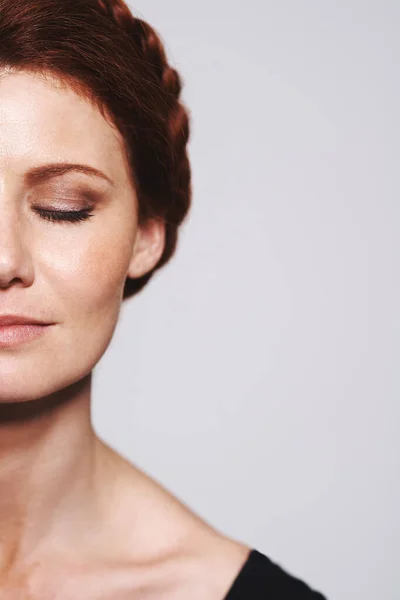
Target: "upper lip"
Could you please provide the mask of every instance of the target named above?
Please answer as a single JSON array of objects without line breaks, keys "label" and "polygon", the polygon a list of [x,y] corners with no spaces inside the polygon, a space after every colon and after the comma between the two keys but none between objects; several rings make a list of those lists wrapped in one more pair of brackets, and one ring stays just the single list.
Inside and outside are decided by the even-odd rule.
[{"label": "upper lip", "polygon": [[15,315],[10,314],[6,315],[0,315],[0,326],[11,325],[32,324],[36,324],[47,325],[51,323],[40,320],[33,317],[22,315]]}]

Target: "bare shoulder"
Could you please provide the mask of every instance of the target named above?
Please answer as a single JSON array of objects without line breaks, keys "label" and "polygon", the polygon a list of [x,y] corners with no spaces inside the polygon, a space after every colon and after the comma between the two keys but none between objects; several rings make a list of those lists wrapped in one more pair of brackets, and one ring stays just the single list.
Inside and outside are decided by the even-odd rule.
[{"label": "bare shoulder", "polygon": [[[139,566],[134,564],[114,571],[112,577],[106,578],[97,576],[97,581],[102,581],[101,594],[93,596],[93,600],[113,599],[124,600],[155,600],[224,600],[248,556],[249,549],[240,543],[222,538],[209,541],[208,545],[201,539],[198,545],[183,551],[179,554],[169,556],[148,565]],[[89,590],[89,585],[84,587]]]},{"label": "bare shoulder", "polygon": [[199,529],[196,535],[192,536],[186,547],[182,547],[178,552],[168,554],[164,558],[153,563],[149,569],[145,569],[138,577],[138,570],[133,566],[131,573],[132,577],[124,580],[130,582],[127,590],[126,600],[141,598],[144,591],[148,600],[211,600],[224,600],[233,583],[248,557],[250,551],[249,547],[235,540],[225,537],[217,532],[211,533],[207,525],[202,533]]},{"label": "bare shoulder", "polygon": [[124,587],[129,598],[143,597],[144,590],[147,599],[184,600],[223,600],[234,580],[248,558],[250,548],[244,544],[228,537],[218,531],[193,511],[180,499],[169,491],[157,480],[130,463],[122,465],[119,461],[118,467],[122,476],[115,499],[113,529],[116,534],[116,545],[127,559],[123,571]]},{"label": "bare shoulder", "polygon": [[158,574],[154,597],[175,600],[223,600],[231,587],[235,579],[249,556],[250,548],[239,541],[230,538],[215,529],[175,497],[170,498],[167,491],[167,498],[161,493],[160,501],[163,508],[160,508],[158,526],[164,537],[162,545],[162,549],[169,548],[158,564]]},{"label": "bare shoulder", "polygon": [[206,530],[204,538],[200,535],[198,539],[193,540],[194,544],[192,549],[182,555],[180,567],[176,565],[178,570],[183,567],[182,576],[174,578],[177,584],[173,598],[180,600],[185,598],[211,600],[223,600],[228,592],[241,569],[249,556],[250,548],[241,542],[231,539],[216,532],[212,535]]}]

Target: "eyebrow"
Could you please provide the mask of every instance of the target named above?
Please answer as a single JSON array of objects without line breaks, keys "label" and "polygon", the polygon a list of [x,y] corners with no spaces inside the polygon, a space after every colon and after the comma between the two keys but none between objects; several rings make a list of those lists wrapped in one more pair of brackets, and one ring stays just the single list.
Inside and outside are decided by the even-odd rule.
[{"label": "eyebrow", "polygon": [[83,173],[92,177],[102,178],[103,179],[113,186],[114,182],[102,171],[91,166],[84,164],[64,162],[57,163],[51,163],[38,166],[27,171],[24,178],[27,183],[31,185],[37,184],[54,177],[61,176],[70,172],[78,172]]}]

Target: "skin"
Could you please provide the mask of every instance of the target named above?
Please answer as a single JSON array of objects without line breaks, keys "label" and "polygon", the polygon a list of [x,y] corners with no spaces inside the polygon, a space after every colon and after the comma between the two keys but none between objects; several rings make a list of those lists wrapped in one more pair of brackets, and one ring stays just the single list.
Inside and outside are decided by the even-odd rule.
[{"label": "skin", "polygon": [[[130,600],[145,598],[222,600],[246,559],[250,548],[219,533],[149,476],[104,443],[93,430],[90,415],[92,371],[108,347],[118,322],[126,277],[138,277],[150,271],[162,254],[166,235],[162,224],[154,221],[138,227],[136,188],[131,181],[120,134],[93,105],[58,82],[25,72],[3,72],[0,77],[0,315],[12,312],[23,313],[53,323],[39,338],[13,347],[0,347],[0,600],[67,598]],[[101,171],[113,182],[75,171],[39,182],[28,179],[31,169],[54,162],[83,163]],[[90,207],[91,218],[77,223],[52,222],[40,216],[36,210],[80,210]]]}]

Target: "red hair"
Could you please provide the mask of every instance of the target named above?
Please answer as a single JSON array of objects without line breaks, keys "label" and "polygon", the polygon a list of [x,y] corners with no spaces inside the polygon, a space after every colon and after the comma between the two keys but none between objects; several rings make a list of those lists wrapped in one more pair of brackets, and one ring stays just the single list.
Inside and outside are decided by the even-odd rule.
[{"label": "red hair", "polygon": [[182,81],[177,71],[169,65],[160,37],[150,25],[133,15],[123,0],[0,0],[0,69],[25,70],[40,74],[53,76],[96,105],[105,117],[110,118],[122,135],[131,175],[138,197],[138,218],[141,225],[149,219],[160,219],[165,223],[166,239],[164,251],[157,265],[147,274],[137,279],[126,279],[123,299],[133,295],[142,289],[156,270],[162,267],[173,255],[177,246],[178,229],[188,213],[191,203],[191,172],[187,152],[187,144],[189,137],[189,113],[180,100]]}]

